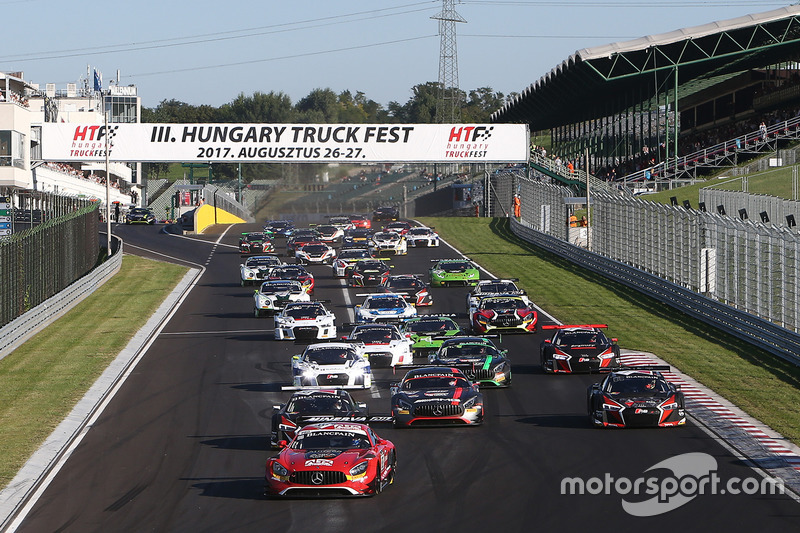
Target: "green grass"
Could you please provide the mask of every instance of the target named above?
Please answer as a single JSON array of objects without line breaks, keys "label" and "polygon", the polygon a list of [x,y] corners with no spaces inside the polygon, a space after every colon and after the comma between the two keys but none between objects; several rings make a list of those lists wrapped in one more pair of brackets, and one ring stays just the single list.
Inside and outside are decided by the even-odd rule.
[{"label": "green grass", "polygon": [[621,348],[653,353],[729,400],[795,443],[800,443],[800,368],[667,307],[657,301],[581,268],[518,239],[509,231],[508,219],[462,218],[419,218],[422,223],[436,227],[438,234],[497,276],[520,278],[520,284],[538,305],[564,323],[605,323],[609,325],[608,335],[618,337]]},{"label": "green grass", "polygon": [[4,487],[53,430],[61,422],[114,358],[122,351],[136,332],[141,328],[187,271],[185,267],[125,255],[120,271],[90,296],[65,315],[0,361],[0,486]]}]

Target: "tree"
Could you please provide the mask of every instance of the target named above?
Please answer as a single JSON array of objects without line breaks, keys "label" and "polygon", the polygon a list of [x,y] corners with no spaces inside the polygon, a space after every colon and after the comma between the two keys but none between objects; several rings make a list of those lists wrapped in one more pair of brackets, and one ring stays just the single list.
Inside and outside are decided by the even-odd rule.
[{"label": "tree", "polygon": [[334,123],[339,122],[339,98],[330,88],[322,89],[313,89],[306,97],[299,100],[295,107],[299,114],[300,121],[306,123]]},{"label": "tree", "polygon": [[230,103],[222,106],[219,111],[220,122],[248,123],[290,123],[296,119],[296,113],[289,96],[281,92],[272,92],[268,93],[256,92],[251,96],[245,96],[242,92]]}]

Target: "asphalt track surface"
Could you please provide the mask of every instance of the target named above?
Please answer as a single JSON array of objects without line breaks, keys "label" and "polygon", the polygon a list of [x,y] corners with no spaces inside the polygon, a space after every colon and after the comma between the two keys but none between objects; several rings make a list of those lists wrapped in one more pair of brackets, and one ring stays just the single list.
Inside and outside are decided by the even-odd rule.
[{"label": "asphalt track surface", "polygon": [[[513,363],[513,386],[508,389],[483,389],[487,416],[483,427],[394,429],[388,424],[374,426],[379,435],[396,443],[399,467],[394,484],[377,497],[356,499],[274,500],[262,497],[265,458],[276,453],[268,449],[272,406],[286,400],[291,393],[280,391],[290,380],[290,357],[304,348],[291,342],[272,340],[272,318],[253,318],[252,288],[239,286],[237,241],[241,226],[227,233],[220,246],[213,245],[219,235],[184,238],[159,233],[159,227],[114,227],[125,242],[125,252],[162,259],[170,257],[207,267],[202,277],[20,526],[22,532],[79,531],[275,531],[279,532],[466,531],[623,531],[644,527],[648,531],[797,531],[800,524],[800,505],[786,495],[704,494],[658,516],[636,517],[623,510],[621,500],[644,501],[651,495],[623,496],[611,489],[608,494],[561,494],[563,478],[635,479],[670,474],[662,469],[646,472],[653,465],[685,453],[702,452],[715,457],[721,481],[761,477],[691,421],[686,427],[665,429],[598,430],[587,424],[586,391],[598,376],[553,376],[540,373],[538,347],[544,335],[503,335],[501,346],[508,349]],[[315,298],[331,300],[339,324],[352,320],[345,294],[356,304],[356,294],[322,266],[310,267],[316,278]],[[389,383],[402,377],[402,370],[377,369],[374,389],[353,393],[357,400],[368,402],[371,414],[389,413]],[[443,244],[439,249],[411,249],[407,257],[391,258],[395,273],[426,273],[432,257],[455,257],[458,253]],[[433,288],[435,305],[424,312],[456,312],[458,321],[466,325],[466,288]]]}]

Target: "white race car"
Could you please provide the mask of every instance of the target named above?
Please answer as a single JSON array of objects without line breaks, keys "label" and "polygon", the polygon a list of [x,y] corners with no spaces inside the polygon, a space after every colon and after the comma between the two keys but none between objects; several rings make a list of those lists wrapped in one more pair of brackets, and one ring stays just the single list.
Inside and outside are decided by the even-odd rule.
[{"label": "white race car", "polygon": [[322,242],[310,242],[297,248],[295,252],[295,256],[297,264],[332,264],[336,257],[336,250],[332,247]]},{"label": "white race car", "polygon": [[528,305],[532,305],[524,290],[519,288],[516,284],[517,279],[490,279],[486,280],[480,280],[476,286],[467,294],[467,312],[470,317],[477,307],[480,299],[485,296],[512,295],[521,297]]},{"label": "white race car", "polygon": [[335,315],[327,310],[321,302],[311,301],[313,302],[295,302],[286,304],[282,311],[274,316],[274,339],[279,340],[298,340],[331,339],[336,338]]},{"label": "white race car", "polygon": [[356,322],[360,324],[378,322],[399,322],[403,320],[417,315],[416,308],[408,303],[402,295],[394,293],[380,293],[378,294],[369,294],[363,304],[355,306],[355,312]]},{"label": "white race car", "polygon": [[413,353],[412,348],[413,342],[410,337],[401,333],[396,325],[390,324],[369,323],[355,326],[346,340],[350,342],[363,343],[364,347],[363,352],[368,355],[371,366],[376,368],[410,364],[413,364]]},{"label": "white race car", "polygon": [[269,313],[274,313],[285,306],[288,302],[307,302],[311,300],[310,296],[299,281],[293,280],[273,280],[263,282],[260,287],[254,294],[254,300],[255,316],[259,317]]},{"label": "white race car", "polygon": [[264,255],[260,256],[254,256],[248,257],[244,263],[240,264],[241,286],[250,285],[265,280],[273,268],[286,265],[278,256],[272,255]]},{"label": "white race car", "polygon": [[369,242],[370,250],[377,255],[381,253],[390,252],[396,255],[405,255],[408,253],[407,244],[405,237],[394,231],[381,231],[373,234]]},{"label": "white race car", "polygon": [[439,247],[439,235],[431,228],[422,226],[420,227],[412,227],[405,235],[409,247]]},{"label": "white race car", "polygon": [[348,268],[353,266],[359,259],[367,259],[372,257],[371,253],[365,248],[346,248],[341,250],[337,257],[332,264],[333,275],[338,278],[346,277]]},{"label": "white race car", "polygon": [[334,386],[344,388],[370,388],[372,384],[372,374],[369,360],[362,355],[359,346],[351,343],[341,342],[310,344],[302,354],[293,356],[292,365],[293,387],[288,388],[321,387],[327,387]]}]

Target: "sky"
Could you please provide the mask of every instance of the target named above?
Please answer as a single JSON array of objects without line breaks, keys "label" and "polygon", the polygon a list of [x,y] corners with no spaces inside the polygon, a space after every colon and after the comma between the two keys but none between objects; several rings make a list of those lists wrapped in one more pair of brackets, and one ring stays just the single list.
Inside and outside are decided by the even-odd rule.
[{"label": "sky", "polygon": [[[318,88],[362,93],[385,107],[393,101],[403,104],[412,97],[412,86],[439,79],[440,25],[432,17],[442,11],[443,0],[347,0],[241,1],[171,0],[97,3],[80,0],[0,0],[4,21],[0,60],[0,72],[23,72],[25,81],[66,89],[67,82],[83,84],[88,72],[101,71],[104,87],[119,75],[118,85],[136,85],[144,107],[155,107],[164,99],[218,107],[242,95],[274,92],[287,94],[294,103]],[[523,90],[581,49],[779,9],[791,2],[766,0],[617,0],[455,1],[455,10],[467,23],[456,23],[459,88],[466,92],[486,86],[505,95]]]}]

